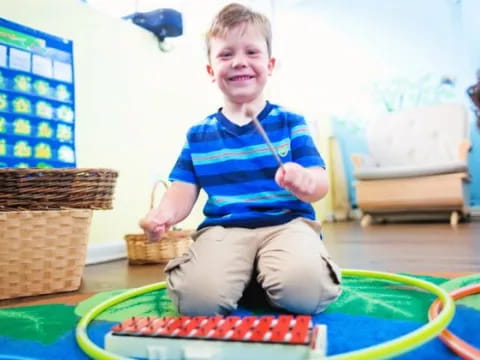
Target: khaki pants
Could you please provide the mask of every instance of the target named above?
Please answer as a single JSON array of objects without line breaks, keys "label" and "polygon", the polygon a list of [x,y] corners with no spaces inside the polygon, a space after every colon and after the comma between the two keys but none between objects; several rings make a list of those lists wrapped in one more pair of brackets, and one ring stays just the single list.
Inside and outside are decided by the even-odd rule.
[{"label": "khaki pants", "polygon": [[337,265],[331,260],[320,236],[320,225],[316,222],[300,218],[282,225],[254,229],[236,228],[226,228],[219,226],[204,228],[194,234],[194,242],[186,254],[169,262],[165,268],[168,291],[179,312],[186,315],[207,315],[226,314],[236,309],[238,301],[255,272],[256,279],[264,290],[271,305],[299,314],[313,314],[321,312],[341,294],[341,276]]}]

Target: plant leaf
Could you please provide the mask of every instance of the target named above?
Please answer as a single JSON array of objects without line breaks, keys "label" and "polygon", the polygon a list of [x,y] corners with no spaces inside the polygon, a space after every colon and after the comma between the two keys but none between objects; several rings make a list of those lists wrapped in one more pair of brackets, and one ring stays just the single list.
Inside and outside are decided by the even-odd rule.
[{"label": "plant leaf", "polygon": [[338,300],[333,303],[327,308],[326,312],[340,312],[355,315],[366,315],[381,318],[404,320],[410,320],[422,322],[427,322],[427,312],[430,305],[437,296],[419,289],[388,281],[367,278],[345,277],[342,285],[343,289],[342,294]]},{"label": "plant leaf", "polygon": [[[480,274],[474,274],[472,275],[455,278],[442,284],[441,287],[449,292],[450,292],[456,289],[470,285],[476,284],[480,284]],[[456,304],[461,304],[472,308],[480,311],[480,294],[474,294],[476,295],[471,295],[458,300],[456,300]]]},{"label": "plant leaf", "polygon": [[[127,300],[107,309],[96,318],[97,320],[118,321],[122,321],[133,316],[179,316],[165,289],[161,289],[138,296]],[[75,313],[79,316],[83,316],[93,307],[109,299],[126,291],[127,290],[115,290],[113,291],[99,293],[79,303],[75,309]]]},{"label": "plant leaf", "polygon": [[5,335],[11,338],[26,340],[34,340],[46,344],[51,344],[74,327],[78,321],[78,317],[74,314],[74,306],[62,304],[48,304],[46,305],[24,306],[20,307],[0,309],[0,335]]}]

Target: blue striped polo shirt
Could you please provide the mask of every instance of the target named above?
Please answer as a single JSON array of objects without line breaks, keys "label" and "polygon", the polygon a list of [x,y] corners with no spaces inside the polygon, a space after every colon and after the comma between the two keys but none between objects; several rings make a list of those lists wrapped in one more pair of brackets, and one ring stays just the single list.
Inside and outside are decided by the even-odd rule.
[{"label": "blue striped polo shirt", "polygon": [[[198,124],[191,127],[187,134],[186,142],[169,177],[169,181],[179,181],[194,184],[204,189],[208,198],[203,210],[206,219],[200,224],[199,229],[208,226],[220,225],[226,227],[237,227],[252,228],[282,224],[299,217],[314,219],[315,215],[312,205],[302,201],[286,190],[280,187],[274,180],[278,165],[273,155],[252,122],[242,126],[238,126],[227,119],[220,110]],[[296,162],[305,167],[326,166],[315,145],[303,116],[290,112],[277,105],[268,102],[258,117],[273,145],[284,162]]]}]

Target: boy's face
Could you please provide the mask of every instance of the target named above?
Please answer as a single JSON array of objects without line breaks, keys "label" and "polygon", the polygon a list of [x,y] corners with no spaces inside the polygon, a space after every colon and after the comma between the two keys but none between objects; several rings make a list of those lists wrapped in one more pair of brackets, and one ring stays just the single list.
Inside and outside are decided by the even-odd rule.
[{"label": "boy's face", "polygon": [[271,74],[275,64],[275,59],[269,57],[266,40],[260,30],[253,26],[248,24],[241,24],[227,31],[224,37],[215,37],[210,40],[210,64],[207,65],[207,70],[213,81],[217,82],[220,89],[231,102],[238,103],[242,103],[251,102],[261,97],[269,75]]}]

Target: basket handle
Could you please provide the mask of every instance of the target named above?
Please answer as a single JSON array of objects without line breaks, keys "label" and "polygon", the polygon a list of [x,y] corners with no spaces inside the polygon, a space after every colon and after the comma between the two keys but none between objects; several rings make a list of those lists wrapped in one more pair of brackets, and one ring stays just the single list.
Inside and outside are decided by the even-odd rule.
[{"label": "basket handle", "polygon": [[169,185],[165,180],[160,179],[155,182],[152,189],[150,201],[150,209],[153,209],[155,205],[155,196],[157,188],[160,185],[158,184],[162,184],[165,188],[166,189],[168,189]]},{"label": "basket handle", "polygon": [[[169,184],[167,181],[160,179],[155,182],[152,188],[150,203],[150,210],[154,208],[155,204],[155,196],[158,185],[161,184],[165,187],[165,190],[167,190],[169,186]],[[172,230],[179,230],[181,229],[175,226],[172,226]]]}]

